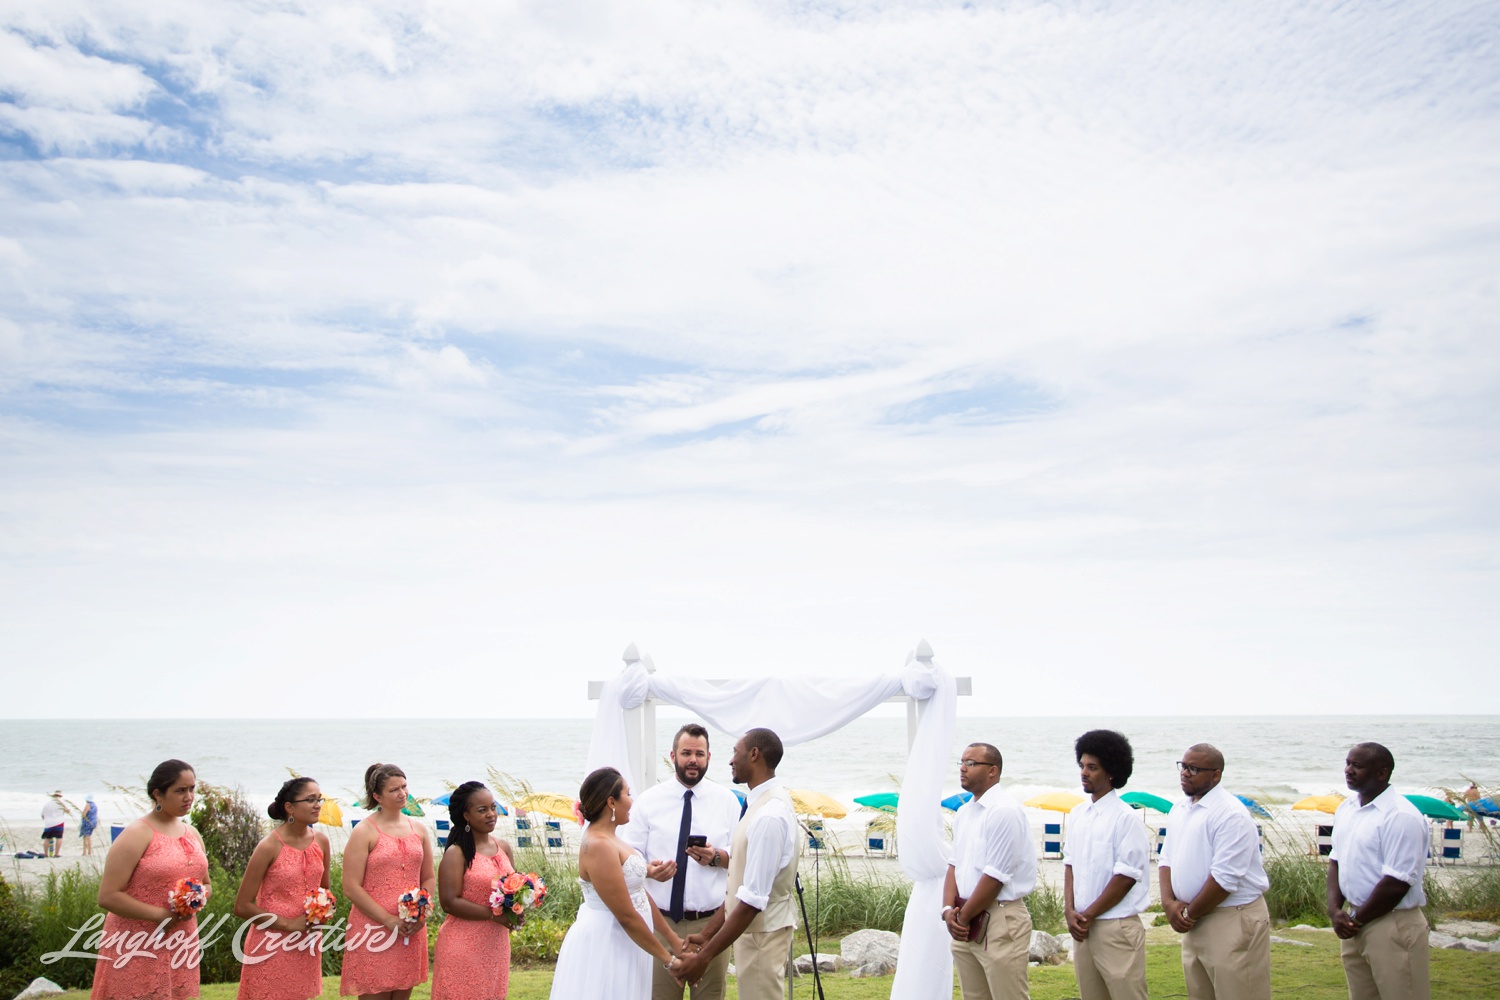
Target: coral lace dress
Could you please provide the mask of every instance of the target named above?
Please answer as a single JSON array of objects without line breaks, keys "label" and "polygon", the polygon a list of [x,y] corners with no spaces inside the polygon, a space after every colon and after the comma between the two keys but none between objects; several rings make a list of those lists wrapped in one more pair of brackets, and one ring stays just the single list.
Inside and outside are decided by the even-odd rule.
[{"label": "coral lace dress", "polygon": [[[92,989],[92,1000],[183,1000],[200,996],[199,945],[196,917],[168,924],[161,935],[150,937],[157,929],[156,922],[124,918],[110,912],[105,918]],[[208,861],[196,838],[186,833],[175,839],[153,829],[153,837],[123,890],[131,897],[150,906],[167,907],[169,894],[179,879],[190,878],[206,882],[208,875]],[[139,934],[140,948],[131,948],[132,939]]]},{"label": "coral lace dress", "polygon": [[[425,929],[408,939],[397,936],[392,942],[383,927],[371,920],[356,906],[351,908],[340,982],[341,996],[375,994],[413,988],[428,978],[428,950]],[[362,885],[379,906],[395,917],[400,894],[420,885],[423,850],[422,835],[408,819],[409,835],[394,838],[376,828],[378,838],[368,854]]]},{"label": "coral lace dress", "polygon": [[[433,1000],[502,1000],[507,996],[510,961],[510,929],[496,922],[468,920],[448,915],[440,929],[436,945],[435,968],[432,991]],[[487,908],[493,880],[509,875],[514,869],[503,851],[498,851],[492,858],[477,854],[464,876],[462,898]]]},{"label": "coral lace dress", "polygon": [[[243,948],[246,957],[241,969],[238,1000],[307,1000],[323,995],[321,939],[317,931],[309,929],[294,943],[288,935],[251,926],[246,929]],[[283,841],[280,852],[267,870],[256,897],[257,906],[282,918],[293,919],[304,915],[306,896],[321,887],[325,866],[322,851],[315,838],[306,849],[295,849]]]}]

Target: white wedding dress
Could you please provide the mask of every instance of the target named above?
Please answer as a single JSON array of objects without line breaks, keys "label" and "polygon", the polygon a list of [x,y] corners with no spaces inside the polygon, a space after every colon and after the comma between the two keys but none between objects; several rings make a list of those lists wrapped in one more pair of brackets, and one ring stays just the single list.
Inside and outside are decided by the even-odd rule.
[{"label": "white wedding dress", "polygon": [[[652,956],[632,941],[590,883],[580,880],[584,899],[576,921],[568,931],[560,950],[550,995],[551,1000],[650,1000],[652,989]],[[651,904],[644,887],[647,865],[640,853],[634,853],[622,865],[626,887],[635,908],[645,920],[648,928],[652,927]]]}]

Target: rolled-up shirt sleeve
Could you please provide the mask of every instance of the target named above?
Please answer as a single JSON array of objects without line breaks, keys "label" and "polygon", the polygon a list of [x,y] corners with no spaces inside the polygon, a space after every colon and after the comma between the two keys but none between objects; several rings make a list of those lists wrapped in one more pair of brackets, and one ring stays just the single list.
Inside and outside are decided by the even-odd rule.
[{"label": "rolled-up shirt sleeve", "polygon": [[1132,815],[1128,814],[1121,821],[1123,828],[1117,829],[1116,849],[1118,853],[1112,869],[1112,874],[1125,876],[1140,881],[1146,874],[1149,863],[1149,844],[1143,827]]},{"label": "rolled-up shirt sleeve", "polygon": [[1421,884],[1425,870],[1426,856],[1429,844],[1429,834],[1427,823],[1418,816],[1398,816],[1385,832],[1389,839],[1388,844],[1382,844],[1384,859],[1381,875],[1393,877],[1410,886]]},{"label": "rolled-up shirt sleeve", "polygon": [[987,812],[983,818],[987,821],[982,829],[983,857],[982,874],[990,876],[1003,885],[1011,882],[1016,866],[1017,846],[999,815]]},{"label": "rolled-up shirt sleeve", "polygon": [[1218,885],[1227,892],[1232,893],[1239,887],[1248,874],[1258,848],[1258,839],[1254,825],[1248,818],[1227,814],[1214,824],[1214,842],[1209,874]]},{"label": "rolled-up shirt sleeve", "polygon": [[764,910],[767,906],[775,878],[786,861],[785,845],[792,843],[793,832],[788,818],[772,810],[764,810],[753,819],[748,830],[744,873],[741,885],[736,894],[737,899],[757,910]]}]

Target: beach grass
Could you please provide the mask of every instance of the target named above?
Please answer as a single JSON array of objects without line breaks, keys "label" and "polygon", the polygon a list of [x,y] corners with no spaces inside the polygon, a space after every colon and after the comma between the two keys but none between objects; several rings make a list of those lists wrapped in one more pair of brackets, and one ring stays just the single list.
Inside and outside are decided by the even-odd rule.
[{"label": "beach grass", "polygon": [[[1310,945],[1272,945],[1273,996],[1291,995],[1303,1000],[1346,1000],[1348,993],[1338,955],[1338,943],[1330,932],[1277,932]],[[1486,1000],[1500,994],[1500,954],[1478,954],[1450,949],[1431,952],[1432,995],[1450,1000]],[[1147,987],[1151,996],[1184,995],[1179,945],[1164,943],[1147,945]],[[853,978],[846,973],[824,975],[824,993],[833,1000],[888,1000],[893,977]],[[1036,1000],[1065,1000],[1078,995],[1072,966],[1032,967],[1029,974],[1031,996]],[[548,1000],[553,971],[548,966],[512,971],[509,1000]],[[228,983],[203,986],[201,1000],[234,1000],[236,984]],[[815,997],[812,978],[804,977],[795,981],[794,996]],[[325,978],[323,998],[337,1000],[337,977]],[[414,1000],[429,1000],[430,988],[424,984],[413,993]],[[731,977],[728,998],[737,1000],[738,994]],[[68,993],[74,997],[87,996],[84,991]],[[955,985],[954,999],[961,997]]]}]

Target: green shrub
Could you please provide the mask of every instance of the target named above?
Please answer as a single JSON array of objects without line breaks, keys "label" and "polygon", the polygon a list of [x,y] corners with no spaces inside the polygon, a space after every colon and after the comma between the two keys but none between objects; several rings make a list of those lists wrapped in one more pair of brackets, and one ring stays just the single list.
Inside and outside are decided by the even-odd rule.
[{"label": "green shrub", "polygon": [[260,815],[246,799],[241,787],[229,788],[199,783],[198,797],[191,815],[191,822],[202,838],[210,863],[237,877],[242,875],[255,848],[265,833]]},{"label": "green shrub", "polygon": [[1494,921],[1500,919],[1500,867],[1474,868],[1455,875],[1444,881],[1429,871],[1424,880],[1424,890],[1427,896],[1429,912],[1440,912],[1466,919]]},{"label": "green shrub", "polygon": [[[26,889],[23,897],[34,927],[33,956],[64,950],[74,938],[77,929],[85,927],[91,919],[102,920],[103,910],[97,905],[100,875],[75,868],[66,868],[49,872],[45,880]],[[38,973],[66,988],[87,988],[92,985],[94,966],[93,961],[77,958],[64,958],[46,966]],[[77,950],[81,950],[83,942],[79,942]]]},{"label": "green shrub", "polygon": [[[536,915],[528,918],[525,923],[511,933],[511,954],[513,963],[528,965],[555,962],[569,924],[553,918]],[[568,922],[572,920],[573,914],[568,914]],[[549,900],[543,907],[551,907]]]},{"label": "green shrub", "polygon": [[41,974],[40,964],[36,960],[35,935],[30,914],[21,900],[17,898],[4,878],[0,876],[0,997],[10,997],[24,989],[32,979]]},{"label": "green shrub", "polygon": [[1265,869],[1270,882],[1265,898],[1272,920],[1285,923],[1306,923],[1316,926],[1328,926],[1327,907],[1327,865],[1311,855],[1286,853],[1271,856],[1265,859]]},{"label": "green shrub", "polygon": [[1026,905],[1032,919],[1034,929],[1054,934],[1063,933],[1066,928],[1064,895],[1061,890],[1050,883],[1039,879],[1035,890],[1026,897]]}]

